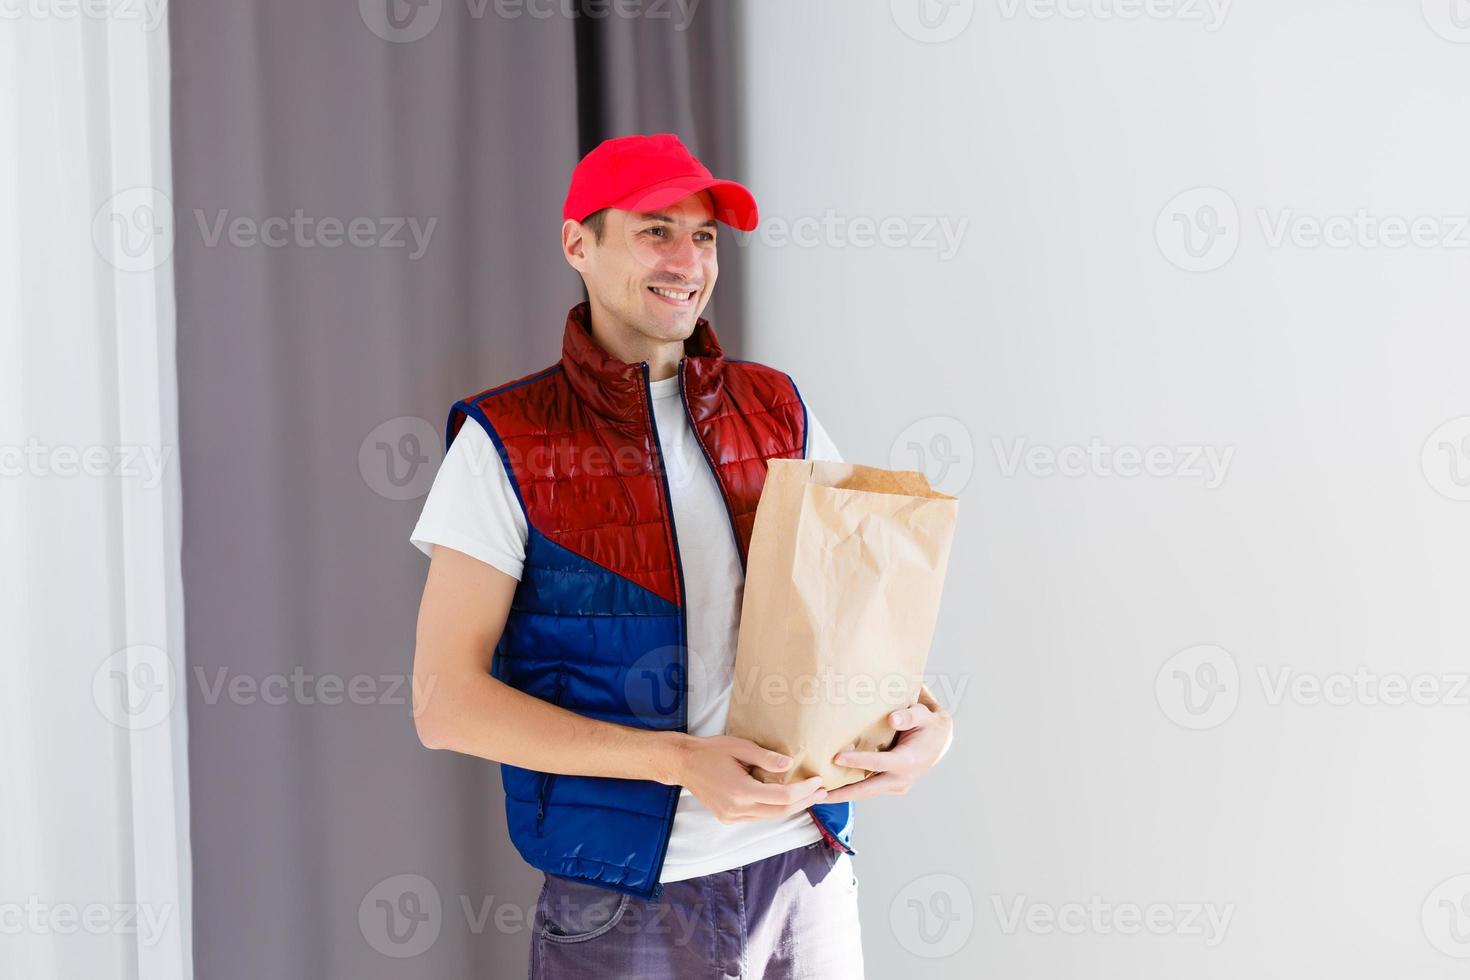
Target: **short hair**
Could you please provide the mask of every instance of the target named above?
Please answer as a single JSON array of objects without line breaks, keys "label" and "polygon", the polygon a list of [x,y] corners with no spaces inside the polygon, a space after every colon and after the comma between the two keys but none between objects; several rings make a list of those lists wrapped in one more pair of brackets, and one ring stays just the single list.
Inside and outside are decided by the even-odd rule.
[{"label": "short hair", "polygon": [[600,246],[602,242],[608,208],[602,208],[592,213],[582,220],[581,224],[591,229],[595,240]]},{"label": "short hair", "polygon": [[[602,208],[586,216],[580,223],[592,231],[595,241],[600,245],[603,239],[608,208]],[[712,213],[717,209],[717,202],[712,191],[707,188],[699,192],[709,203]]]}]

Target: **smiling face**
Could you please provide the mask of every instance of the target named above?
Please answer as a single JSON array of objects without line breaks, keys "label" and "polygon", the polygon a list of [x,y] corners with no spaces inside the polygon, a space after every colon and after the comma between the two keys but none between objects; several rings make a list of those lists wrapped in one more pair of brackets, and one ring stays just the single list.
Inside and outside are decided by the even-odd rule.
[{"label": "smiling face", "polygon": [[691,334],[712,293],[718,273],[716,250],[716,226],[709,192],[701,192],[649,212],[605,209],[600,242],[589,225],[569,220],[563,227],[563,245],[568,262],[583,275],[598,332],[619,338],[630,347],[645,350],[639,357],[648,358],[647,348],[683,341]]}]

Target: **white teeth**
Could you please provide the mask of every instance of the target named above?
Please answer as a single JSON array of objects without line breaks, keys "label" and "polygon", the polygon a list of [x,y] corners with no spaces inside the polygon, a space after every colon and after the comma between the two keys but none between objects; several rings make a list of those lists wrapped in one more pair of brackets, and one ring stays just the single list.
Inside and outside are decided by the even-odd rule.
[{"label": "white teeth", "polygon": [[692,297],[693,291],[676,292],[655,287],[649,287],[656,293],[665,297],[677,300],[686,300]]}]

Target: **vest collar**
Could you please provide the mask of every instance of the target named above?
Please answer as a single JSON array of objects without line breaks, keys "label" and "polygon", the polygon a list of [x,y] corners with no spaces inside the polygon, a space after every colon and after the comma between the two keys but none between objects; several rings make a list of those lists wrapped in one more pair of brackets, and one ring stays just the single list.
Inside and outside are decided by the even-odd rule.
[{"label": "vest collar", "polygon": [[[574,392],[581,401],[595,412],[617,422],[647,425],[644,362],[628,363],[612,357],[597,344],[590,331],[590,303],[584,302],[573,307],[568,314],[564,333],[561,366]],[[680,364],[686,397],[691,404],[709,405],[720,388],[724,354],[712,326],[703,318],[699,318],[691,335],[684,343],[685,355]]]}]

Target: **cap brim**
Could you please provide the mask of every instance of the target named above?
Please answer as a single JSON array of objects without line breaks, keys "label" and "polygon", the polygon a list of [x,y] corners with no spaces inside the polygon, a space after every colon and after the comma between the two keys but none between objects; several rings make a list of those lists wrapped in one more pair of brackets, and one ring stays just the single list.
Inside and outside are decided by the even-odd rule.
[{"label": "cap brim", "polygon": [[748,189],[734,181],[687,176],[671,178],[627,195],[610,205],[621,210],[648,212],[677,202],[693,194],[709,190],[715,199],[715,219],[743,231],[753,230],[758,224],[759,217],[756,202]]}]

